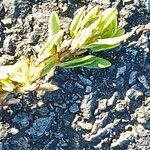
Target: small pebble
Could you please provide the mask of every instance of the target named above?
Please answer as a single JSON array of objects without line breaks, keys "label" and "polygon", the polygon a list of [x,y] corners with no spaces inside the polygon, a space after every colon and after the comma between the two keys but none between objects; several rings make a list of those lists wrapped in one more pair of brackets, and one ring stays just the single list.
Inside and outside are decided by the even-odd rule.
[{"label": "small pebble", "polygon": [[10,131],[11,134],[14,135],[18,133],[19,131],[19,130],[15,128],[11,128]]},{"label": "small pebble", "polygon": [[69,109],[70,112],[75,113],[79,111],[79,108],[77,104],[73,104]]}]

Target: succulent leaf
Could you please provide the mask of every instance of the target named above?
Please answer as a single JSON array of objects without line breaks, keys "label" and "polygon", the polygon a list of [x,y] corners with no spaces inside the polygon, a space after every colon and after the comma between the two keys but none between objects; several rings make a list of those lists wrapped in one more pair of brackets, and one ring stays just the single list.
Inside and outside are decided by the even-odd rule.
[{"label": "succulent leaf", "polygon": [[81,28],[82,30],[85,26],[86,28],[86,25],[94,19],[100,16],[99,11],[100,13],[100,8],[98,5],[96,6],[89,11],[83,19],[82,21]]},{"label": "succulent leaf", "polygon": [[52,55],[55,54],[57,49],[55,48],[59,46],[60,46],[61,42],[62,42],[62,38],[64,33],[65,32],[61,30],[55,35],[54,35],[53,39],[50,40],[47,44],[46,46],[45,44],[44,50],[43,48],[41,54],[40,52],[36,61],[36,64],[38,64],[45,60]]},{"label": "succulent leaf", "polygon": [[82,67],[93,62],[95,57],[96,56],[90,55],[86,56],[82,56],[78,58],[76,58],[72,60],[66,62],[60,63],[62,64],[58,65],[66,68],[71,68]]},{"label": "succulent leaf", "polygon": [[92,38],[93,36],[94,38],[94,31],[97,27],[99,24],[101,20],[101,18],[100,16],[97,20],[88,27],[83,29],[84,30],[80,31],[81,32],[77,34],[79,35],[75,37],[72,42],[71,47],[73,50],[76,49],[80,48],[84,45],[91,42]]},{"label": "succulent leaf", "polygon": [[97,42],[92,43],[92,44],[103,45],[104,44],[109,45],[113,45],[125,40],[129,38],[135,31],[136,30],[132,30],[132,31],[123,35],[115,37],[103,39],[98,39]]},{"label": "succulent leaf", "polygon": [[60,31],[60,24],[58,14],[54,11],[53,11],[50,16],[49,21],[48,28],[49,36],[50,38],[54,36],[54,35]]},{"label": "succulent leaf", "polygon": [[85,7],[81,7],[76,15],[73,20],[70,26],[70,33],[73,39],[75,37],[81,25],[81,22],[85,14]]},{"label": "succulent leaf", "polygon": [[40,77],[41,77],[47,74],[55,65],[55,63],[51,62],[49,62],[41,71]]},{"label": "succulent leaf", "polygon": [[118,25],[117,18],[115,18],[111,23],[105,30],[102,34],[101,37],[104,38],[112,37],[117,33],[118,29]]},{"label": "succulent leaf", "polygon": [[119,46],[121,44],[119,43],[112,45],[103,44],[101,45],[97,44],[93,44],[85,46],[84,48],[88,48],[89,49],[93,52],[105,51],[106,50],[112,49]]},{"label": "succulent leaf", "polygon": [[97,57],[96,56],[94,60],[91,64],[87,64],[83,67],[90,68],[106,68],[111,66],[111,63],[107,60],[103,58]]},{"label": "succulent leaf", "polygon": [[102,32],[101,30],[102,34],[113,21],[114,20],[117,18],[117,13],[118,15],[117,9],[113,8],[110,8],[106,9],[106,10],[102,12],[102,30],[101,28]]}]

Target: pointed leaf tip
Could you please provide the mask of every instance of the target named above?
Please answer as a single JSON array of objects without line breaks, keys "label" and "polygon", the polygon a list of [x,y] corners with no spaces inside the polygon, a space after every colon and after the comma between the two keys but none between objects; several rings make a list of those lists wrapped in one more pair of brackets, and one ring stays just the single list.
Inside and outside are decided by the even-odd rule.
[{"label": "pointed leaf tip", "polygon": [[110,62],[107,60],[103,58],[97,57],[95,57],[95,60],[90,64],[85,65],[84,67],[89,68],[106,68],[111,66],[111,62]]},{"label": "pointed leaf tip", "polygon": [[85,14],[85,7],[81,7],[76,15],[73,20],[70,26],[70,33],[72,37],[73,39],[77,33],[79,29],[81,24],[81,20],[82,20]]},{"label": "pointed leaf tip", "polygon": [[49,21],[48,29],[49,35],[49,37],[51,37],[60,31],[60,24],[58,14],[54,11],[53,11],[50,16]]}]

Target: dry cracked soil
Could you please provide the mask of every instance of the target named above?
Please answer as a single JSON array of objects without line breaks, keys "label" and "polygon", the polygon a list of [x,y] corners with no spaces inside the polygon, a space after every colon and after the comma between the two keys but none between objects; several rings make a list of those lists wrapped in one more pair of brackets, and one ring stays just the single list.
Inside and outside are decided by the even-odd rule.
[{"label": "dry cracked soil", "polygon": [[47,29],[48,17],[53,10],[58,11],[62,24],[62,28],[66,29],[70,23],[76,10],[84,5],[89,6],[100,4],[104,9],[108,7],[116,7],[119,11],[119,18],[120,26],[124,27],[127,31],[131,31],[131,28],[137,27],[135,34],[117,48],[97,54],[112,61],[112,66],[106,69],[97,70],[80,68],[76,69],[71,69],[57,68],[54,76],[52,80],[54,84],[58,85],[60,89],[54,92],[47,92],[41,96],[37,95],[35,91],[28,94],[11,94],[10,97],[16,98],[19,102],[16,104],[5,106],[0,108],[0,150],[150,150],[150,12],[150,0],[70,0],[0,0],[0,65],[11,64],[22,55],[31,56],[34,50],[40,48],[47,38]]}]

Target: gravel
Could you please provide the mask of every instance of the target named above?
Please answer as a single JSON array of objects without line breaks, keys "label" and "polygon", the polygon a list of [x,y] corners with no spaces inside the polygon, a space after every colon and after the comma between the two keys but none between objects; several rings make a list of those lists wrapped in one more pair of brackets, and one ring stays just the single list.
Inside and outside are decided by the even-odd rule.
[{"label": "gravel", "polygon": [[14,97],[20,102],[0,109],[0,150],[81,150],[92,150],[96,149],[107,150],[111,149],[118,150],[150,150],[150,97],[150,42],[150,16],[149,12],[150,8],[149,0],[134,0],[134,2],[130,0],[117,1],[103,0],[84,0],[82,1],[68,0],[3,0],[0,3],[0,65],[9,64],[13,63],[20,55],[31,56],[33,51],[38,51],[47,38],[47,28],[48,18],[52,10],[58,11],[62,24],[62,28],[66,28],[70,23],[74,13],[79,8],[84,5],[88,5],[89,8],[97,3],[102,5],[105,9],[110,6],[114,6],[118,8],[120,25],[128,31],[133,27],[137,26],[136,33],[126,42],[121,44],[118,48],[98,54],[105,58],[109,59],[113,64],[110,68],[98,70],[96,69],[83,69],[85,68],[71,69],[57,68],[52,82],[60,87],[59,91],[51,92],[46,92],[42,97],[33,92],[26,94],[15,94]]}]

